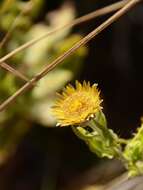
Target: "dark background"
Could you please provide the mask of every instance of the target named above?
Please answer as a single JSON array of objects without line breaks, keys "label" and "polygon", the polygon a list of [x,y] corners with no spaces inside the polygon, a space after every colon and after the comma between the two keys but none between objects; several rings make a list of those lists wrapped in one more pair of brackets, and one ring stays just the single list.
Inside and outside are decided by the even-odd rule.
[{"label": "dark background", "polygon": [[[122,137],[130,137],[131,135],[140,124],[140,118],[143,113],[143,86],[142,88],[143,79],[143,5],[140,4],[99,35],[88,44],[90,50],[85,62],[81,76],[79,76],[79,80],[85,80],[98,83],[101,90],[104,101],[104,111],[106,114],[108,122],[108,126],[113,129]],[[19,146],[15,156],[1,169],[0,176],[0,186],[1,190],[43,190],[64,189],[68,190],[66,187],[80,176],[99,162],[95,155],[91,154],[86,146],[86,145],[75,137],[70,128],[52,129],[41,128],[40,126],[34,126],[25,139]],[[94,0],[76,0],[74,1],[77,11],[77,16],[80,16],[101,7],[117,1],[105,0],[100,1]],[[73,29],[73,33],[75,31],[85,35],[97,26],[109,16],[109,15],[81,25]],[[45,5],[38,20],[42,20],[47,12],[58,8],[64,1],[57,0],[55,1],[51,0],[45,1]],[[44,183],[48,187],[44,188]],[[39,136],[43,137],[38,140]]]}]

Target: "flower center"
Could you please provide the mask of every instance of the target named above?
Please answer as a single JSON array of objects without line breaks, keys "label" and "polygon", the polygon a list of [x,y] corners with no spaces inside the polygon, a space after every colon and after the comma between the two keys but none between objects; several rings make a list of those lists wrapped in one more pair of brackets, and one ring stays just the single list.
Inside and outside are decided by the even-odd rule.
[{"label": "flower center", "polygon": [[86,103],[78,100],[74,100],[76,101],[72,102],[72,104],[71,104],[69,109],[70,109],[71,112],[79,112],[84,108],[85,104]]},{"label": "flower center", "polygon": [[89,101],[87,97],[86,98],[85,94],[77,93],[79,94],[75,93],[74,95],[66,99],[66,101],[65,101],[63,106],[65,114],[72,115],[72,116],[74,115],[78,117],[79,116],[86,110],[89,109]]}]

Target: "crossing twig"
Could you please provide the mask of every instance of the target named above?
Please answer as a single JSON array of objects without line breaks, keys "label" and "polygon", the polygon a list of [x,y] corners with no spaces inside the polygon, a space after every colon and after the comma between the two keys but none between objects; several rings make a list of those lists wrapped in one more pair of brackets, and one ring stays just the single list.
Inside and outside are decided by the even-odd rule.
[{"label": "crossing twig", "polygon": [[49,72],[52,70],[58,65],[65,59],[69,56],[73,54],[79,48],[87,43],[101,32],[110,25],[118,19],[123,15],[126,13],[133,7],[138,3],[142,1],[143,0],[130,0],[125,6],[118,11],[112,16],[95,29],[86,36],[83,38],[73,46],[71,48],[56,59],[50,64],[47,66],[39,73],[23,86],[18,90],[10,97],[0,105],[0,111],[2,111],[7,108],[7,106],[13,102],[17,97],[21,95],[27,90],[33,87],[33,84],[40,80],[42,78]]}]

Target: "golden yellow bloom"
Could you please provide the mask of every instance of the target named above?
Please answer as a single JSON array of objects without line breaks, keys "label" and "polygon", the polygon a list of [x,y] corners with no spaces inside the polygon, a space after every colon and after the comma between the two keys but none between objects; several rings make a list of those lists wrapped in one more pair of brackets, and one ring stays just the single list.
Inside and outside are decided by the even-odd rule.
[{"label": "golden yellow bloom", "polygon": [[91,118],[95,116],[95,115],[101,108],[100,104],[101,104],[102,101],[99,96],[100,93],[97,88],[97,85],[90,85],[90,82],[83,82],[83,85],[77,81],[76,82],[76,88],[75,88],[71,85],[67,85],[62,94],[57,94],[60,96],[59,97],[56,102],[54,107],[52,109],[53,114],[55,115],[58,121],[58,125],[62,126],[75,125],[81,124],[85,122]]}]

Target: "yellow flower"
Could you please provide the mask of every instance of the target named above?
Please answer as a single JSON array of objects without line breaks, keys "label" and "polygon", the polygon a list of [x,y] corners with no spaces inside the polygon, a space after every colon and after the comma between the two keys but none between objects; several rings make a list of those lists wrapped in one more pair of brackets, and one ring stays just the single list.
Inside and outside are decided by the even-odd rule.
[{"label": "yellow flower", "polygon": [[97,85],[95,84],[91,86],[90,83],[91,82],[85,82],[84,80],[83,84],[82,84],[77,81],[76,82],[76,88],[75,88],[71,85],[67,85],[67,87],[63,90],[62,94],[58,94],[59,97],[56,102],[54,107],[52,109],[53,114],[55,115],[58,121],[58,124],[56,124],[62,126],[75,125],[79,125],[89,120],[89,119],[94,117],[98,111],[102,108],[100,105],[102,101],[99,96],[101,94],[100,93],[97,88]]}]

